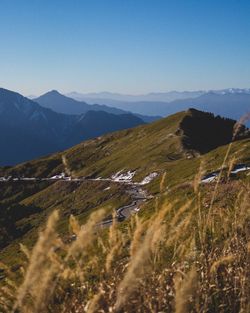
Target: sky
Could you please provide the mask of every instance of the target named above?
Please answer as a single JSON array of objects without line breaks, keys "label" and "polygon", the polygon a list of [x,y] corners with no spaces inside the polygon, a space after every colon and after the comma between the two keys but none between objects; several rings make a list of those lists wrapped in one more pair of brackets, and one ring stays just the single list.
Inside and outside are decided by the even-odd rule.
[{"label": "sky", "polygon": [[0,86],[20,92],[25,95],[38,95],[54,88],[64,93],[73,91],[84,92],[95,92],[106,91],[131,94],[176,90],[222,89],[231,87],[250,88],[250,0],[114,0],[0,0]]}]

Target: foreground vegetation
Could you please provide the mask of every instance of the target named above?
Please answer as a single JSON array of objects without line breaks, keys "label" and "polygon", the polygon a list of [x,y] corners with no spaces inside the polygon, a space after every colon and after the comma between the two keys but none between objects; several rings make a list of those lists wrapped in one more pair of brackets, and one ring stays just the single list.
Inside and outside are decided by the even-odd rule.
[{"label": "foreground vegetation", "polygon": [[15,308],[15,312],[245,312],[249,312],[250,304],[248,299],[250,288],[249,274],[250,256],[250,232],[249,179],[222,182],[211,186],[199,186],[199,173],[192,187],[176,189],[176,195],[183,195],[179,200],[166,190],[165,174],[160,181],[161,194],[152,203],[150,215],[142,212],[123,224],[114,223],[110,229],[101,229],[95,225],[106,215],[103,210],[95,211],[82,227],[72,215],[70,219],[70,233],[76,235],[76,239],[66,242],[58,233],[59,211],[53,211],[33,250],[29,251],[25,246],[20,246],[27,259],[22,268],[24,277],[20,285],[16,286],[9,276],[8,285],[1,289],[1,303],[7,312]]}]

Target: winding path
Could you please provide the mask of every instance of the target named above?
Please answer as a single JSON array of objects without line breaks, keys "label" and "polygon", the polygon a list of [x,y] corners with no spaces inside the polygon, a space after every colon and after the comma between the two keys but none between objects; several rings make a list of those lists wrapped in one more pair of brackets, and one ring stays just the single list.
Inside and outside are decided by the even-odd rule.
[{"label": "winding path", "polygon": [[[140,206],[143,205],[141,204],[151,198],[153,196],[148,196],[144,190],[136,184],[130,183],[131,184],[127,184],[127,188],[126,192],[129,193],[132,199],[132,203],[128,205],[122,206],[116,209],[116,215],[115,217],[118,222],[121,222],[129,218],[131,214],[136,213],[140,210]],[[113,222],[113,218],[112,218],[105,220],[98,224],[99,226],[103,226],[110,227]]]},{"label": "winding path", "polygon": [[[50,181],[54,182],[59,181],[69,182],[100,181],[107,181],[111,183],[114,183],[123,185],[125,189],[125,192],[129,194],[132,200],[130,204],[119,207],[115,209],[116,214],[115,218],[119,223],[129,218],[131,214],[137,213],[139,210],[142,203],[153,197],[147,194],[146,191],[142,189],[141,183],[134,183],[131,181],[123,181],[115,180],[108,178],[84,178],[86,177],[79,178],[65,177],[67,176],[60,174],[62,175],[56,175],[52,177],[48,178],[23,177],[0,177],[0,182],[17,182],[28,181],[33,182]],[[104,220],[97,225],[100,226],[107,227],[111,226],[113,222],[113,217]]]}]

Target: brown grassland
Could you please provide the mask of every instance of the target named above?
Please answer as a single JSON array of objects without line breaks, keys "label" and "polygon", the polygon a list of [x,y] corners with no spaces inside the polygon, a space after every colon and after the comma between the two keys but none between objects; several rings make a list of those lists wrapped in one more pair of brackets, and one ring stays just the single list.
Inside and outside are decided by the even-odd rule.
[{"label": "brown grassland", "polygon": [[[33,250],[29,252],[24,246],[20,247],[27,257],[27,263],[23,265],[23,280],[20,286],[16,286],[9,276],[8,286],[1,289],[1,302],[7,312],[25,312],[194,312],[249,312],[250,272],[250,227],[249,184],[241,182],[226,182],[213,186],[214,190],[209,192],[194,182],[194,197],[184,202],[172,199],[164,189],[164,175],[161,183],[162,195],[156,199],[151,218],[136,215],[124,224],[113,223],[110,229],[100,229],[95,226],[104,216],[101,210],[93,213],[86,224],[80,226],[74,217],[70,217],[70,231],[76,235],[76,239],[66,243],[60,237],[57,232],[57,223],[60,215],[56,210],[50,217]],[[225,199],[233,201],[230,206]]]}]

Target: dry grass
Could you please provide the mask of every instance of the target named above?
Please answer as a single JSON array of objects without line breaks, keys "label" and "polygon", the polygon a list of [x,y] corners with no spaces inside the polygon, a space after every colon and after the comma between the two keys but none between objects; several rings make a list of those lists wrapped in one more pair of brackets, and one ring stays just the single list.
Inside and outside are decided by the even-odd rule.
[{"label": "dry grass", "polygon": [[[99,212],[92,216],[88,222],[81,227],[73,217],[70,218],[70,227],[77,236],[75,240],[65,245],[61,242],[56,232],[56,223],[58,219],[58,212],[52,215],[32,252],[22,246],[22,250],[30,260],[24,272],[23,283],[17,288],[10,280],[7,287],[1,290],[1,301],[5,300],[5,310],[10,313],[13,307],[15,312],[150,312],[236,312],[247,313],[249,309],[249,274],[250,246],[249,227],[250,215],[248,186],[246,191],[237,197],[235,203],[235,212],[231,212],[234,221],[228,219],[226,210],[217,215],[218,206],[214,205],[210,211],[204,208],[202,203],[198,203],[200,198],[198,186],[196,192],[197,199],[180,206],[166,202],[162,204],[150,219],[144,220],[136,215],[125,230],[121,230],[119,224],[114,223],[109,230],[100,230],[95,224],[103,218],[103,213]],[[207,223],[201,222],[197,216],[199,210],[204,221],[207,217],[214,220]],[[223,224],[222,229],[217,228]],[[213,229],[208,226],[213,224]]]},{"label": "dry grass", "polygon": [[[70,217],[70,229],[76,237],[69,242],[63,243],[56,231],[56,226],[59,216],[57,212],[53,213],[31,253],[24,246],[20,247],[29,261],[24,265],[22,282],[18,287],[9,279],[0,294],[0,304],[4,312],[40,313],[47,312],[73,312],[155,312],[198,313],[202,312],[245,313],[250,311],[249,297],[250,291],[250,187],[247,182],[231,182],[228,176],[226,181],[222,182],[222,172],[217,183],[204,189],[199,183],[204,165],[203,163],[193,185],[192,199],[183,204],[182,199],[170,199],[165,192],[165,175],[161,178],[160,186],[161,194],[152,203],[155,207],[154,213],[148,218],[136,216],[122,225],[115,223],[108,229],[102,229],[96,225],[103,219],[105,212],[101,210],[92,215],[85,225],[79,225],[74,217]],[[230,145],[221,167],[232,167],[235,161],[235,156],[230,156]]]}]

